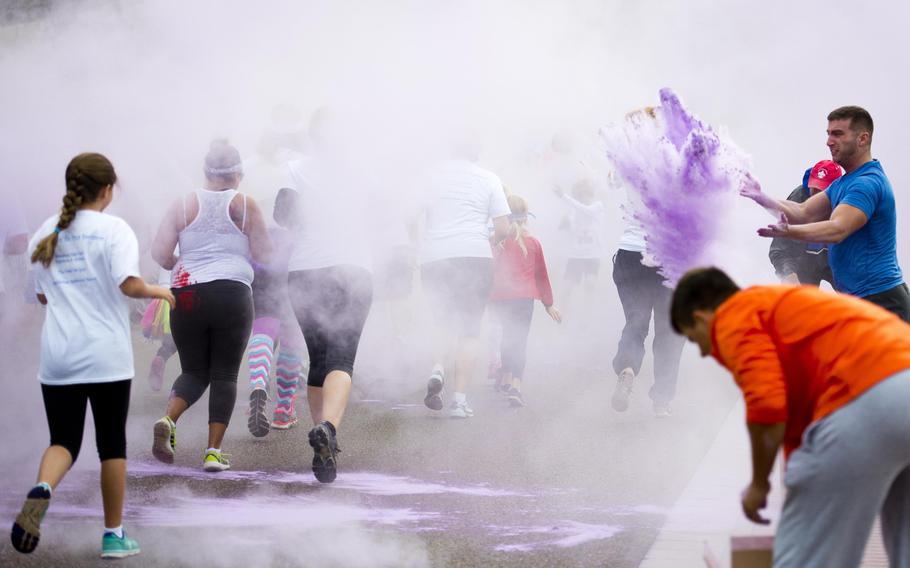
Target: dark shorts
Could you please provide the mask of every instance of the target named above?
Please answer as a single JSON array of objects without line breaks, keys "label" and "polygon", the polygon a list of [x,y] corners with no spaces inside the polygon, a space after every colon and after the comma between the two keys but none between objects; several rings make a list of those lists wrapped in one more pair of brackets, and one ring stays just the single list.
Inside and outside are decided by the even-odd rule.
[{"label": "dark shorts", "polygon": [[442,326],[454,326],[461,336],[474,337],[479,335],[484,311],[492,288],[493,278],[493,260],[488,258],[452,258],[424,264],[421,268],[421,277],[424,291],[438,324]]},{"label": "dark shorts", "polygon": [[292,306],[305,340],[310,362],[307,384],[313,387],[322,387],[326,377],[331,371],[340,371],[352,375],[360,338],[372,304],[372,276],[366,269],[356,266],[344,265],[323,268],[290,272],[288,278],[289,293]]},{"label": "dark shorts", "polygon": [[568,282],[577,284],[588,278],[596,278],[599,272],[601,262],[600,259],[579,259],[575,258],[567,261],[564,279]]},{"label": "dark shorts", "polygon": [[905,282],[893,288],[880,293],[864,297],[863,299],[879,306],[893,313],[909,324],[910,322],[910,290]]},{"label": "dark shorts", "polygon": [[126,424],[129,406],[131,379],[113,382],[66,385],[41,385],[42,392],[50,434],[50,445],[62,446],[68,450],[75,463],[81,447],[85,422],[87,404],[91,404],[94,424],[97,450],[101,461],[126,458]]},{"label": "dark shorts", "polygon": [[415,267],[413,253],[409,247],[398,247],[385,256],[378,264],[374,273],[374,291],[376,300],[393,300],[407,298],[412,294]]}]

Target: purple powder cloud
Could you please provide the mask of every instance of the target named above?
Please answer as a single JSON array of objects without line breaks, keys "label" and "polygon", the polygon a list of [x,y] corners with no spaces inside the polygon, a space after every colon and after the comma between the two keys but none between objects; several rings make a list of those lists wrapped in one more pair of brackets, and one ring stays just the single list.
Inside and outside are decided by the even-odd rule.
[{"label": "purple powder cloud", "polygon": [[653,117],[645,112],[632,113],[621,123],[601,130],[607,155],[629,190],[633,204],[627,213],[644,229],[647,236],[646,262],[658,265],[668,285],[674,285],[686,270],[711,262],[707,257],[709,247],[716,238],[725,203],[720,197],[735,190],[748,169],[748,159],[736,145],[718,135],[716,131],[690,113],[670,88],[660,90],[661,105]]}]

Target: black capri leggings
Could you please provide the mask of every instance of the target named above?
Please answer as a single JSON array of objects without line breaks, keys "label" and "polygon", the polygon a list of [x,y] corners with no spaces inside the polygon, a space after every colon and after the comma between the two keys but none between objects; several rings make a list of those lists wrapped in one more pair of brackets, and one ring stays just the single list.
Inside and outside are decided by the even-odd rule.
[{"label": "black capri leggings", "polygon": [[331,371],[342,371],[351,376],[362,331],[369,313],[372,301],[372,276],[366,269],[351,265],[344,265],[290,272],[288,278],[290,299],[306,343],[310,362],[307,385],[322,388],[326,377]]},{"label": "black capri leggings", "polygon": [[42,392],[50,434],[50,445],[61,446],[68,450],[74,463],[79,455],[83,436],[87,403],[91,403],[92,413],[96,435],[96,446],[101,461],[126,458],[126,426],[129,404],[131,379],[112,382],[65,385],[41,385]]},{"label": "black capri leggings", "polygon": [[237,378],[252,326],[253,310],[250,288],[241,282],[226,280],[216,281],[193,285],[173,290],[178,304],[171,314],[172,335],[178,351],[182,372],[173,385],[173,394],[193,405],[210,385],[209,404],[209,423],[229,424],[236,399]]}]

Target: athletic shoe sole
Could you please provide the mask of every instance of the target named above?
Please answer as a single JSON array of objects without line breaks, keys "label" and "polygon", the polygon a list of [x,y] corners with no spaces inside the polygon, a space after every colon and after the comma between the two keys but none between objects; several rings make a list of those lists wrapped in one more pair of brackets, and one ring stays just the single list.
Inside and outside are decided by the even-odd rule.
[{"label": "athletic shoe sole", "polygon": [[283,421],[273,421],[271,424],[271,428],[277,430],[287,430],[296,427],[300,422],[296,419],[287,422]]},{"label": "athletic shoe sole", "polygon": [[38,546],[40,539],[40,524],[49,506],[50,500],[49,496],[45,498],[27,498],[12,527],[11,534],[11,541],[13,546],[18,552],[27,554],[33,552]]},{"label": "athletic shoe sole", "polygon": [[152,451],[155,458],[164,463],[170,464],[174,463],[175,453],[170,444],[171,426],[163,419],[158,421],[154,424],[153,431],[154,439]]},{"label": "athletic shoe sole", "polygon": [[525,405],[522,396],[519,394],[509,394],[508,399],[510,406],[517,408],[524,407]]},{"label": "athletic shoe sole", "polygon": [[138,549],[133,550],[118,552],[104,552],[100,555],[102,559],[117,559],[124,558],[132,556],[137,555],[142,551]]},{"label": "athletic shoe sole", "polygon": [[204,462],[203,469],[207,472],[218,472],[225,471],[231,468],[229,464],[223,464],[219,462],[212,461]]},{"label": "athletic shoe sole", "polygon": [[324,426],[318,425],[310,431],[308,436],[310,445],[314,451],[314,455],[312,465],[313,472],[317,480],[322,483],[330,483],[334,481],[337,475],[336,464],[335,457],[332,452],[329,439],[329,435]]},{"label": "athletic shoe sole", "polygon": [[270,424],[265,412],[268,396],[265,390],[256,388],[250,394],[249,403],[250,415],[248,419],[248,428],[251,434],[255,437],[265,437],[269,432],[270,428]]},{"label": "athletic shoe sole", "polygon": [[425,405],[432,410],[440,411],[443,407],[442,393],[444,388],[444,382],[439,376],[432,376],[427,383],[427,393],[424,401]]}]

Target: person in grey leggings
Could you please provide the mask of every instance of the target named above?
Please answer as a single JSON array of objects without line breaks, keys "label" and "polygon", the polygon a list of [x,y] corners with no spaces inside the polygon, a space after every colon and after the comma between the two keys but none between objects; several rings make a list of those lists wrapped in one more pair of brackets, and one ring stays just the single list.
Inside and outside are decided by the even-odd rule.
[{"label": "person in grey leggings", "polygon": [[716,268],[702,268],[685,274],[674,292],[670,310],[673,329],[698,345],[703,356],[712,355],[733,374],[737,386],[743,391],[752,452],[752,481],[742,493],[742,512],[755,523],[768,524],[759,511],[766,506],[772,468],[781,445],[788,460],[785,475],[786,497],[774,545],[774,566],[780,568],[817,568],[859,567],[876,515],[880,515],[884,542],[891,566],[910,568],[910,336],[910,325],[877,305],[845,295],[833,295],[809,286],[755,286],[742,290],[724,273]]}]

